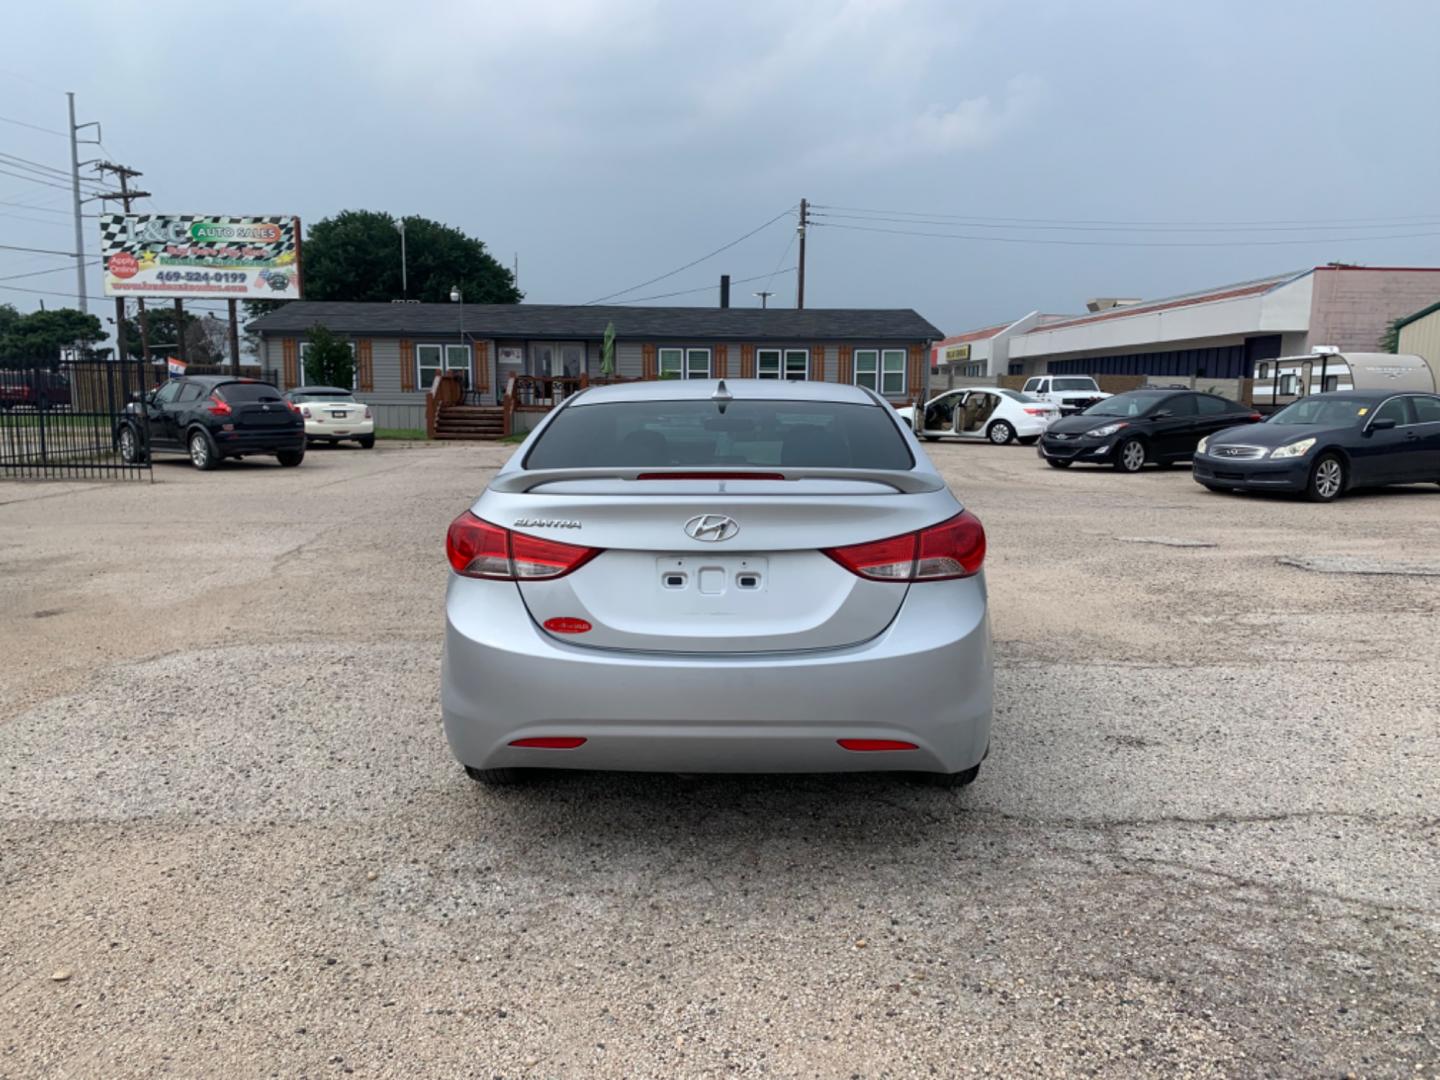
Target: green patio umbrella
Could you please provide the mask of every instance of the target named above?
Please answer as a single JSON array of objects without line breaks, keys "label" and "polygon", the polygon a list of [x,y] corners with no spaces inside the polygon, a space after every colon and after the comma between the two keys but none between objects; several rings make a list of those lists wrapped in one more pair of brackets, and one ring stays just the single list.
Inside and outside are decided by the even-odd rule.
[{"label": "green patio umbrella", "polygon": [[614,355],[615,337],[615,330],[613,321],[608,323],[603,336],[601,363],[600,368],[602,376],[609,377],[613,376],[615,371]]}]

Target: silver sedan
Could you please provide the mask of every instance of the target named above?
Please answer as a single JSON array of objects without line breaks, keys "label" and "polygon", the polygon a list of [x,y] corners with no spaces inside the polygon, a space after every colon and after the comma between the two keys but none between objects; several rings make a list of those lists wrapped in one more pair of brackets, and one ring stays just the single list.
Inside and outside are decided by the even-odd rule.
[{"label": "silver sedan", "polygon": [[885,401],[864,388],[804,382],[675,380],[589,388],[552,411],[447,533],[449,579],[441,698],[445,731],[454,754],[476,781],[510,783],[532,768],[712,772],[912,771],[949,785],[973,782],[990,743],[993,677],[981,524],[951,494],[911,433]]}]

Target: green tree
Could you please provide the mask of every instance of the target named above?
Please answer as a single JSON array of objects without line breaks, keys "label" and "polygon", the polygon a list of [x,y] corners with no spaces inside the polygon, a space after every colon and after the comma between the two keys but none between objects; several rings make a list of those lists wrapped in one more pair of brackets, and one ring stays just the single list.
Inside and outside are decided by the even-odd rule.
[{"label": "green tree", "polygon": [[304,362],[304,377],[307,384],[334,386],[344,388],[352,387],[354,380],[354,365],[353,356],[348,342],[336,335],[325,326],[317,324],[307,332]]},{"label": "green tree", "polygon": [[78,346],[84,356],[94,355],[94,345],[105,337],[100,318],[67,308],[43,310],[17,316],[11,307],[8,312],[0,313],[0,358],[47,362],[59,359],[61,349]]},{"label": "green tree", "polygon": [[[162,356],[176,355],[177,335],[177,319],[174,308],[168,307],[148,307],[146,314],[148,336],[152,352]],[[143,354],[138,312],[131,312],[126,321],[126,350],[128,355],[138,357]],[[194,336],[193,328],[201,321],[187,310],[184,315],[184,324],[187,334],[187,346]]]},{"label": "green tree", "polygon": [[1389,322],[1379,342],[1380,351],[1393,354],[1399,353],[1399,340],[1400,324],[1406,317],[1398,317]]},{"label": "green tree", "polygon": [[[451,288],[458,285],[467,303],[518,303],[523,296],[516,286],[513,274],[487,252],[484,243],[456,228],[418,216],[404,218],[408,291],[402,291],[401,240],[394,216],[384,212],[347,210],[312,224],[303,240],[301,264],[302,286],[306,300],[386,302],[404,298],[440,303],[448,302]],[[281,301],[246,301],[251,318],[282,305]]]}]

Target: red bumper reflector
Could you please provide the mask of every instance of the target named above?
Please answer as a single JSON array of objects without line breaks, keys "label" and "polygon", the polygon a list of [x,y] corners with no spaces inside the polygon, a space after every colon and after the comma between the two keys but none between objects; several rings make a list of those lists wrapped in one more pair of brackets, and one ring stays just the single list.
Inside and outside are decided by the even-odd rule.
[{"label": "red bumper reflector", "polygon": [[905,741],[885,739],[843,738],[836,741],[842,748],[853,751],[905,751],[918,749],[917,745]]},{"label": "red bumper reflector", "polygon": [[543,624],[544,628],[555,633],[576,634],[588,632],[592,629],[592,624],[584,619],[569,617],[556,617],[545,620]]},{"label": "red bumper reflector", "polygon": [[572,749],[583,745],[587,740],[583,737],[531,737],[514,740],[508,745],[515,747],[528,748],[563,749]]}]

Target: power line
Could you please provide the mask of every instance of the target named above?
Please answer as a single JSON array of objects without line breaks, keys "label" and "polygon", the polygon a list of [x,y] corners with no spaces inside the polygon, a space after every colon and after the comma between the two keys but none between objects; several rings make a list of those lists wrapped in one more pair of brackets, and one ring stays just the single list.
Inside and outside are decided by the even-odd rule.
[{"label": "power line", "polygon": [[36,172],[45,175],[52,175],[68,180],[69,176],[65,171],[48,165],[15,155],[0,151],[0,159],[6,159],[6,163],[14,167]]},{"label": "power line", "polygon": [[[67,271],[72,268],[68,266],[57,266],[51,268],[1,276],[0,281],[9,281],[63,271]],[[101,265],[100,259],[84,264],[88,267],[93,267]]]},{"label": "power line", "polygon": [[0,250],[8,250],[44,254],[50,254],[72,258],[76,257],[74,252],[19,246],[0,244]]},{"label": "power line", "polygon": [[1174,241],[1143,241],[1089,240],[981,235],[904,230],[831,222],[812,222],[818,226],[874,233],[998,243],[1037,245],[1122,247],[1236,247],[1335,244],[1362,241],[1405,239],[1440,236],[1440,231],[1427,231],[1414,233],[1274,240]]},{"label": "power line", "polygon": [[1433,213],[1400,216],[1328,219],[1291,219],[1232,221],[1166,221],[1009,217],[962,215],[934,212],[849,207],[826,204],[812,204],[813,209],[872,215],[896,215],[907,219],[932,218],[963,224],[982,222],[1008,223],[1020,225],[1079,225],[1164,227],[1171,226],[1178,228],[1196,226],[1245,228],[1282,225],[1306,227],[1325,227],[1330,225],[1403,224],[1428,223],[1438,216]]},{"label": "power line", "polygon": [[848,221],[894,223],[912,225],[934,225],[999,230],[1024,231],[1037,230],[1071,232],[1172,233],[1294,232],[1395,228],[1407,223],[1422,226],[1440,226],[1440,218],[1418,219],[1412,222],[1385,222],[1368,224],[1219,226],[1083,225],[1039,224],[1007,224],[980,219],[957,221],[929,218],[816,213],[814,217]]},{"label": "power line", "polygon": [[675,269],[630,287],[587,302],[585,306],[601,303],[648,286],[676,275],[724,252],[762,231],[793,212],[793,207],[788,207],[782,212],[738,238],[714,250]]},{"label": "power line", "polygon": [[65,133],[61,131],[29,123],[29,122],[8,117],[0,116],[0,122],[4,122],[36,131],[55,135],[61,137],[65,137]]},{"label": "power line", "polygon": [[[68,182],[63,184],[50,182],[50,180],[32,174],[12,172],[0,166],[0,175],[4,175],[49,187],[60,189],[69,192],[71,188]],[[98,189],[82,187],[82,193],[91,196],[98,194]],[[0,161],[0,165],[9,164]]]},{"label": "power line", "polygon": [[[650,300],[660,299],[709,291],[713,289],[718,289],[718,283],[689,289],[621,301],[621,304],[638,303]],[[764,273],[732,281],[732,285],[742,284],[757,281],[763,278],[772,277],[777,273],[792,273],[796,271],[797,266],[792,266],[782,271],[773,271],[768,275]]]},{"label": "power line", "polygon": [[[72,216],[70,211],[41,205],[4,200],[0,200],[0,205],[61,215],[67,218]],[[95,214],[84,214],[83,217],[94,219],[100,216]]]}]

